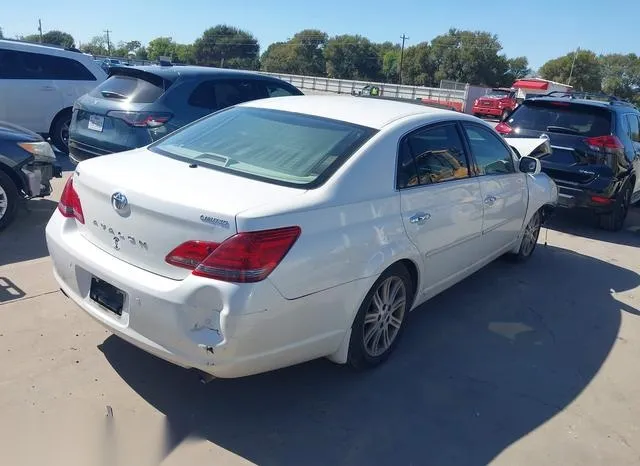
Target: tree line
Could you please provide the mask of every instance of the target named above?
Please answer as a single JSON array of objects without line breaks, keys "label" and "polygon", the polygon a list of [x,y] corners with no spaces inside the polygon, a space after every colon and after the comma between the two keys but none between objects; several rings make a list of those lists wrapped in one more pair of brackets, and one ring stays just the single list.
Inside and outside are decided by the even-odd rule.
[{"label": "tree line", "polygon": [[[341,35],[331,36],[320,30],[306,29],[294,34],[288,41],[272,43],[261,55],[258,41],[252,33],[229,25],[218,25],[204,31],[203,35],[190,44],[177,43],[169,36],[157,37],[145,45],[136,40],[111,43],[106,35],[95,36],[89,42],[77,45],[82,51],[95,55],[108,55],[154,61],[165,55],[177,63],[192,64],[334,78],[389,82],[425,86],[438,86],[442,79],[493,87],[509,86],[517,79],[533,75],[569,84],[582,91],[601,91],[640,102],[640,58],[634,54],[614,54],[600,55],[588,50],[579,50],[548,61],[534,74],[530,68],[526,57],[507,57],[497,36],[487,32],[452,29],[428,42],[421,42],[402,49],[400,44],[391,42],[375,43],[360,35]],[[42,35],[42,42],[72,47],[76,43],[70,34],[60,31],[50,31]],[[19,38],[39,43],[41,37],[36,34]]]}]

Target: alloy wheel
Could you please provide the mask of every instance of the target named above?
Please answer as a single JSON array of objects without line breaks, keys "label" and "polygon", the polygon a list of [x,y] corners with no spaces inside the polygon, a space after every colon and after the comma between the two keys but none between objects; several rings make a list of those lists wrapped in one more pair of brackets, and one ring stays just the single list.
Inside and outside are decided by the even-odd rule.
[{"label": "alloy wheel", "polygon": [[381,282],[373,295],[368,309],[365,315],[363,329],[364,348],[369,357],[377,357],[385,353],[392,345],[399,333],[407,306],[407,291],[403,280],[396,276],[392,276]]},{"label": "alloy wheel", "polygon": [[538,240],[539,235],[541,226],[540,215],[536,213],[531,219],[527,225],[525,229],[521,248],[521,252],[524,257],[529,256],[533,251]]},{"label": "alloy wheel", "polygon": [[6,192],[2,186],[0,184],[0,219],[2,219],[6,213],[8,209],[8,197]]}]

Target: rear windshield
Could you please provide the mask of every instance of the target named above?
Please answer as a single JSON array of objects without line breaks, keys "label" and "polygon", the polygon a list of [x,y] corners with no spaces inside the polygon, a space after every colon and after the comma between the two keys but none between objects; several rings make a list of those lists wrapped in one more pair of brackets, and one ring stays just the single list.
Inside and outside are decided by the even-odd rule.
[{"label": "rear windshield", "polygon": [[127,76],[120,76],[116,75],[109,78],[94,89],[89,95],[95,97],[125,101],[133,103],[152,103],[165,92],[162,88],[143,79]]},{"label": "rear windshield", "polygon": [[517,109],[506,122],[515,129],[529,130],[552,133],[559,133],[589,137],[611,134],[611,114],[608,110],[594,106],[575,104],[568,102],[537,102],[526,102]]},{"label": "rear windshield", "polygon": [[169,136],[151,147],[152,151],[200,165],[274,183],[297,187],[310,188],[323,182],[359,147],[374,134],[375,130],[338,121],[294,113],[245,107],[233,107],[216,113]]}]

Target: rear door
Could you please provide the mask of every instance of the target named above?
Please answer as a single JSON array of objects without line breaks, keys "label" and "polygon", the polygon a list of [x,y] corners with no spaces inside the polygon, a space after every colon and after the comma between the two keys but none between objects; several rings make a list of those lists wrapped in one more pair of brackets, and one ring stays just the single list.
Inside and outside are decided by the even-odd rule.
[{"label": "rear door", "polygon": [[431,125],[405,136],[401,141],[397,172],[397,186],[401,194],[401,207],[403,222],[408,235],[422,254],[424,266],[422,274],[426,291],[454,278],[482,257],[484,253],[481,249],[481,236],[483,207],[478,177],[471,177],[468,160],[459,130],[455,122]]},{"label": "rear door", "polygon": [[598,175],[611,176],[611,169],[591,152],[586,139],[613,134],[612,112],[603,106],[583,104],[566,101],[533,100],[524,102],[506,121],[511,130],[508,137],[543,137],[549,139],[553,152],[541,159],[543,170],[554,179],[558,181],[577,185],[591,183]]},{"label": "rear door", "polygon": [[464,122],[463,127],[473,156],[482,194],[484,209],[482,229],[484,248],[490,255],[511,245],[516,239],[522,228],[528,202],[528,195],[525,175],[516,170],[514,158],[511,151],[500,137],[487,127],[472,123]]}]

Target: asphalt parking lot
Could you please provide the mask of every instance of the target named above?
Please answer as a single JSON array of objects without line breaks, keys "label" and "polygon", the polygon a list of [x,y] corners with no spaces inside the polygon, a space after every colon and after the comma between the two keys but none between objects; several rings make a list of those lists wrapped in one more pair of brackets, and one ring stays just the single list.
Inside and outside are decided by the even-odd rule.
[{"label": "asphalt parking lot", "polygon": [[523,266],[500,260],[439,296],[412,314],[402,343],[388,363],[373,372],[357,373],[323,360],[245,379],[217,380],[202,386],[193,373],[167,364],[110,335],[61,294],[52,276],[43,231],[64,182],[57,179],[53,198],[34,201],[0,237],[0,437],[0,464],[94,465],[108,464],[325,465],[541,465],[637,465],[640,461],[640,370],[640,208],[633,209],[623,232],[608,233],[595,229],[587,218],[558,214],[531,260]]}]

